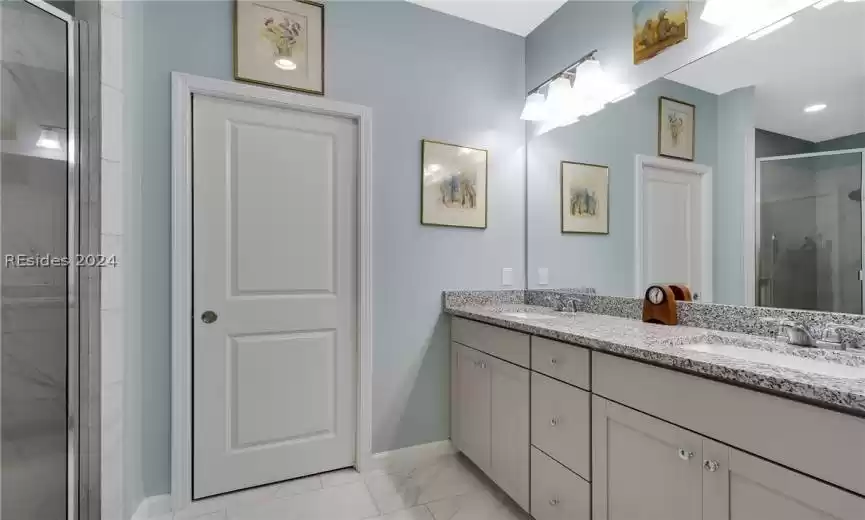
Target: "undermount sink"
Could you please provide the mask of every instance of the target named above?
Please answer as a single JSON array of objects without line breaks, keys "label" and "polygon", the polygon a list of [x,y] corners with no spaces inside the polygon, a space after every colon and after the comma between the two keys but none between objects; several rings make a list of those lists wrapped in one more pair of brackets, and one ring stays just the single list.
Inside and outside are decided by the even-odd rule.
[{"label": "undermount sink", "polygon": [[865,366],[856,367],[820,359],[815,359],[777,352],[724,344],[702,343],[682,345],[687,350],[716,355],[808,372],[834,377],[852,379],[865,379]]},{"label": "undermount sink", "polygon": [[503,315],[506,316],[521,319],[552,319],[556,317],[554,316],[544,314],[528,312],[504,312]]}]

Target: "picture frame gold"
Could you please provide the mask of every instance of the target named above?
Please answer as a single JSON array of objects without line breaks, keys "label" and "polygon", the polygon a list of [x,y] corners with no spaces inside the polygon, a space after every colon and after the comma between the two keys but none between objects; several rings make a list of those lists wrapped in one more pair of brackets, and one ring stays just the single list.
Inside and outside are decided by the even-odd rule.
[{"label": "picture frame gold", "polygon": [[[316,95],[325,95],[325,4],[314,0],[260,0],[256,1],[234,0],[234,78],[238,81]],[[297,70],[281,70],[274,66],[273,56],[269,56],[272,61],[268,64],[262,36],[266,31],[271,38],[273,53],[290,52],[293,45],[285,45],[286,39],[280,35],[278,16],[283,16],[283,23],[296,18],[306,36],[303,66],[296,64]],[[272,27],[277,27],[276,31],[268,31],[259,23],[267,17],[273,19]]]},{"label": "picture frame gold", "polygon": [[610,198],[609,193],[609,166],[587,163],[567,161],[560,161],[560,229],[562,234],[576,234],[609,235]]},{"label": "picture frame gold", "polygon": [[[692,162],[695,158],[696,142],[696,105],[664,96],[660,96],[658,103],[658,156]],[[675,136],[670,117],[674,114],[681,119],[680,128],[676,131],[680,134]]]},{"label": "picture frame gold", "polygon": [[421,139],[421,150],[420,224],[427,226],[476,229],[483,230],[487,228],[488,208],[488,180],[489,158],[489,150],[430,139]]}]

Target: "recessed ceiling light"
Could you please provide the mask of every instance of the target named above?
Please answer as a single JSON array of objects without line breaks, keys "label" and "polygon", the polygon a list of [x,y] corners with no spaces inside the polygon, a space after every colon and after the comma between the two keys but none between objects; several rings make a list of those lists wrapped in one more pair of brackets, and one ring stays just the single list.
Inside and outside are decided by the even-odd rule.
[{"label": "recessed ceiling light", "polygon": [[747,39],[752,40],[756,40],[776,31],[784,26],[788,25],[794,21],[794,17],[787,17],[754,33],[747,37]]},{"label": "recessed ceiling light", "polygon": [[808,106],[804,108],[804,112],[808,113],[812,113],[819,112],[827,108],[826,104],[819,103],[821,104],[816,104]]}]

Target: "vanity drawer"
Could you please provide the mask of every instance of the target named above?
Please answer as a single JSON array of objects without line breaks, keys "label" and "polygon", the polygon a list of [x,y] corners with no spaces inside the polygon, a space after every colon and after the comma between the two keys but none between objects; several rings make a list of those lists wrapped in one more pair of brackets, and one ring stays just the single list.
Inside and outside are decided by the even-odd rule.
[{"label": "vanity drawer", "polygon": [[531,369],[540,372],[554,378],[590,391],[590,351],[584,348],[539,337],[532,337]]},{"label": "vanity drawer", "polygon": [[530,336],[525,334],[460,318],[453,317],[451,327],[451,339],[456,342],[465,345],[526,368],[530,367]]},{"label": "vanity drawer", "polygon": [[590,484],[536,448],[531,447],[531,515],[537,520],[562,520],[585,519],[590,518]]},{"label": "vanity drawer", "polygon": [[740,449],[860,494],[865,494],[865,450],[862,446],[865,438],[865,419],[776,396],[626,359],[594,352],[592,357],[594,393]]},{"label": "vanity drawer", "polygon": [[591,435],[590,422],[590,393],[537,373],[531,373],[531,436],[532,444],[571,470],[590,481],[590,439]]}]

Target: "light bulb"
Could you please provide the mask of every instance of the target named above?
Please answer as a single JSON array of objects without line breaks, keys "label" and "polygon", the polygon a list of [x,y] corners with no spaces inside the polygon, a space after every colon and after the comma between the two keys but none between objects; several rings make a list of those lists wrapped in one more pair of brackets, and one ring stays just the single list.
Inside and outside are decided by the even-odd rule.
[{"label": "light bulb", "polygon": [[545,99],[544,95],[538,92],[536,92],[529,95],[526,99],[525,105],[521,115],[521,120],[536,121],[544,119],[545,115],[544,107],[545,103]]}]

